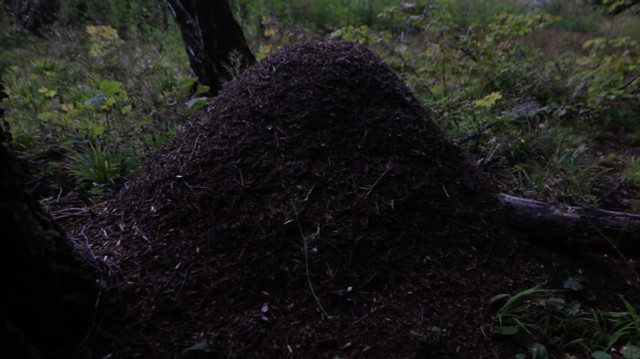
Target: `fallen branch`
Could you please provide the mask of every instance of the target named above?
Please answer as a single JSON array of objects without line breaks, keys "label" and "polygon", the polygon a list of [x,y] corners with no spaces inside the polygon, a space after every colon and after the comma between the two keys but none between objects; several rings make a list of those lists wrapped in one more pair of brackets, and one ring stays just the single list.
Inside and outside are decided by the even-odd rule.
[{"label": "fallen branch", "polygon": [[531,240],[565,248],[603,252],[615,252],[619,251],[627,255],[640,255],[640,215],[586,207],[580,207],[557,204],[551,204],[534,200],[517,197],[505,194],[499,194],[499,196],[506,219],[511,226],[524,234]]}]

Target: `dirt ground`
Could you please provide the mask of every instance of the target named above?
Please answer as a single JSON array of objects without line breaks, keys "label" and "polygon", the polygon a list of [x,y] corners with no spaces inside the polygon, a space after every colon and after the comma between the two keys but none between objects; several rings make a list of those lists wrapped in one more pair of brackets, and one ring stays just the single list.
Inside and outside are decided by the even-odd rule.
[{"label": "dirt ground", "polygon": [[[92,245],[87,255],[103,273],[102,305],[112,308],[97,316],[97,328],[82,357],[171,358],[200,355],[207,358],[354,358],[358,357],[431,358],[508,358],[526,350],[526,341],[506,341],[493,335],[494,324],[488,299],[499,293],[514,293],[545,282],[548,288],[562,288],[562,281],[579,273],[587,279],[597,298],[591,304],[607,310],[619,304],[616,294],[622,294],[633,303],[638,303],[638,287],[631,283],[619,258],[583,253],[562,253],[535,245],[503,225],[491,179],[474,168],[431,119],[406,86],[382,60],[365,48],[344,42],[318,41],[296,45],[277,52],[232,80],[206,109],[193,119],[188,129],[157,153],[136,178],[88,220],[66,224],[73,238],[87,238]],[[196,343],[206,343],[206,351],[183,351]]]}]

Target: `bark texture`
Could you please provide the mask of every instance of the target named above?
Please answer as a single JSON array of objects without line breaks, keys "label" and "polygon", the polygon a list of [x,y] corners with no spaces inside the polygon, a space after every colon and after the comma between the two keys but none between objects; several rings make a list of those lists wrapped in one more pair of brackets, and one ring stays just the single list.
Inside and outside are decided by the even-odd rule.
[{"label": "bark texture", "polygon": [[587,250],[601,252],[611,252],[617,249],[628,255],[640,255],[640,215],[618,212],[586,207],[577,207],[558,204],[553,204],[511,196],[506,194],[499,194],[506,217],[510,225],[526,235],[529,239],[554,246],[577,250]]},{"label": "bark texture", "polygon": [[255,58],[249,48],[241,28],[234,18],[227,0],[206,1],[202,0],[168,0],[169,7],[180,29],[185,45],[191,67],[201,84],[209,86],[211,95],[216,95],[224,83],[230,80],[242,70],[256,62]]},{"label": "bark texture", "polygon": [[640,0],[595,0],[595,3],[601,5],[605,6],[607,8],[607,12],[612,15],[616,15],[621,13],[640,3]]},{"label": "bark texture", "polygon": [[8,147],[10,136],[4,129],[4,121],[0,115],[0,281],[2,288],[0,303],[0,356],[8,358],[64,358],[73,349],[89,329],[96,299],[97,287],[93,276],[76,258],[74,249],[61,229],[44,213],[39,205],[26,191],[22,165]]},{"label": "bark texture", "polygon": [[47,27],[55,21],[57,12],[60,6],[60,0],[29,0],[25,1],[9,0],[4,0],[4,9],[6,15],[14,18],[14,21],[25,29],[37,36],[43,36],[43,32]]}]

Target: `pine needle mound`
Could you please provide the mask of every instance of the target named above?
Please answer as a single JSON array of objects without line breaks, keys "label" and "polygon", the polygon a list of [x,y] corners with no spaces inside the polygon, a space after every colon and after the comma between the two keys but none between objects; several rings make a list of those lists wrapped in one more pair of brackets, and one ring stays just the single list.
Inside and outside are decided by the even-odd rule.
[{"label": "pine needle mound", "polygon": [[379,57],[363,47],[341,41],[316,41],[295,45],[276,52],[226,85],[217,98],[172,142],[159,151],[139,175],[87,226],[96,254],[120,266],[121,276],[116,283],[123,307],[114,352],[147,357],[174,357],[195,343],[205,344],[212,357],[299,357],[413,357],[431,353],[441,358],[466,356],[485,345],[479,328],[487,322],[486,302],[496,288],[486,289],[489,283],[505,281],[512,269],[492,274],[491,253],[497,246],[506,258],[510,252],[495,212],[498,202],[487,180],[472,167],[432,120],[407,87]]}]

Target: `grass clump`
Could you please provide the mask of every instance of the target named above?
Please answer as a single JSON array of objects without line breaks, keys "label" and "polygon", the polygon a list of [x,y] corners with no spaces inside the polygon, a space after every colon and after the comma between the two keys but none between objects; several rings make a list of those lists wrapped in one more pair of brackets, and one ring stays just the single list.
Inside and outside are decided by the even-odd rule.
[{"label": "grass clump", "polygon": [[104,146],[98,143],[96,145],[89,141],[86,147],[68,156],[70,172],[80,178],[104,185],[112,184],[116,179],[126,176],[129,168],[126,155],[108,146]]},{"label": "grass clump", "polygon": [[[625,358],[640,358],[640,318],[636,308],[622,297],[620,298],[626,310],[618,312],[588,309],[578,301],[567,301],[564,297],[566,290],[551,290],[537,286],[512,295],[506,294],[498,294],[490,300],[491,304],[499,306],[494,315],[495,321],[494,334],[505,336],[527,335],[534,342],[528,350],[546,354],[546,346],[552,347],[564,352],[566,358],[575,358],[573,355],[586,354],[595,359],[612,359],[611,353],[619,353]],[[567,290],[580,292],[587,299],[593,295],[584,289],[581,277],[568,278],[564,285]],[[525,358],[525,354],[520,354],[520,358]],[[539,356],[544,359],[549,356]]]}]

